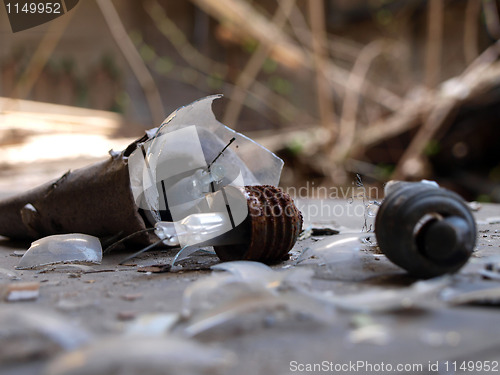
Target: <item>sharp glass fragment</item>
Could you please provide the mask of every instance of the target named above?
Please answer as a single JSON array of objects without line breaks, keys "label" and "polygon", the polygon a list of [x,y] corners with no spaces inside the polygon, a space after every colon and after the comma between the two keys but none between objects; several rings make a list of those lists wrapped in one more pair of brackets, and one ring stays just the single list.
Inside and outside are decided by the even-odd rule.
[{"label": "sharp glass fragment", "polygon": [[336,295],[325,293],[316,293],[317,298],[324,300],[343,310],[366,313],[395,311],[399,310],[423,307],[428,303],[431,297],[437,296],[440,291],[451,282],[447,277],[442,277],[429,280],[421,281],[415,283],[409,287],[394,289],[385,289],[375,288],[369,291],[346,295]]},{"label": "sharp glass fragment", "polygon": [[246,261],[232,261],[212,266],[212,269],[219,272],[210,277],[197,281],[186,288],[183,298],[183,307],[182,312],[183,316],[189,316],[198,311],[205,309],[214,307],[218,304],[237,298],[246,291],[249,294],[278,295],[280,290],[288,289],[301,288],[309,284],[312,276],[312,271],[305,269],[294,269],[278,272],[271,269],[270,267],[258,262]]},{"label": "sharp glass fragment", "polygon": [[315,243],[305,249],[294,264],[304,267],[313,267],[316,277],[329,280],[360,281],[379,276],[385,276],[393,274],[400,274],[401,272],[396,266],[392,264],[382,255],[377,252],[377,248],[374,244],[369,242],[366,238],[373,238],[375,235],[368,233],[342,233]]},{"label": "sharp glass fragment", "polygon": [[498,305],[500,304],[500,286],[490,282],[482,282],[480,283],[468,283],[465,285],[460,285],[457,287],[449,287],[443,290],[440,295],[442,300],[450,304],[458,305],[463,304],[475,304]]},{"label": "sharp glass fragment", "polygon": [[21,259],[17,268],[22,269],[36,268],[41,266],[60,263],[83,263],[100,264],[102,260],[102,250],[100,242],[98,238],[89,235],[79,234],[68,234],[66,235],[57,235],[49,236],[33,242],[31,246]]},{"label": "sharp glass fragment", "polygon": [[0,364],[9,363],[20,363],[32,358],[46,358],[65,350],[73,350],[81,346],[89,341],[90,337],[88,333],[75,325],[69,322],[64,318],[53,312],[48,312],[34,308],[21,310],[9,307],[0,308],[0,348]]},{"label": "sharp glass fragment", "polygon": [[179,320],[179,314],[175,313],[159,313],[157,314],[146,314],[138,316],[135,320],[126,326],[125,330],[125,334],[131,336],[153,337],[155,336],[160,337],[165,335]]},{"label": "sharp glass fragment", "polygon": [[235,364],[235,359],[232,353],[178,337],[117,337],[100,340],[83,349],[62,355],[49,363],[45,371],[45,375],[81,375],[106,374],[110,375],[127,374],[185,374],[198,375],[211,374],[215,375],[224,373]]},{"label": "sharp glass fragment", "polygon": [[311,270],[301,269],[296,269],[277,272],[262,264],[253,262],[239,261],[225,263],[214,266],[214,270],[223,271],[196,282],[188,287],[184,294],[182,315],[183,319],[174,327],[174,331],[189,336],[209,335],[224,336],[231,335],[237,332],[254,330],[272,326],[295,325],[299,322],[308,322],[323,324],[331,323],[334,312],[333,308],[327,303],[309,294],[307,290],[312,274]]},{"label": "sharp glass fragment", "polygon": [[20,279],[20,278],[17,272],[13,270],[2,268],[0,266],[0,280],[16,280]]},{"label": "sharp glass fragment", "polygon": [[461,197],[454,193],[440,187],[433,181],[425,181],[414,183],[394,181],[387,184],[386,189],[387,195],[378,212],[376,219],[375,231],[380,248],[389,259],[406,270],[415,277],[428,278],[458,271],[467,261],[472,253],[476,240],[476,226],[474,218],[468,207]]}]

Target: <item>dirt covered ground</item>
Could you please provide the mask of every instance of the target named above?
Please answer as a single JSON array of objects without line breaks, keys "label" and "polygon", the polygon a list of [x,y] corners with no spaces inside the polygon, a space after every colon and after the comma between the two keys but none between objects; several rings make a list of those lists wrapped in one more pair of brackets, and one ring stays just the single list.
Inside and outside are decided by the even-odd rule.
[{"label": "dirt covered ground", "polygon": [[[123,265],[117,264],[135,249],[121,250],[105,256],[99,265],[54,265],[35,270],[15,270],[29,243],[0,240],[0,290],[3,296],[0,305],[0,374],[213,374],[374,373],[381,372],[435,374],[468,373],[500,373],[500,331],[498,327],[498,305],[500,298],[500,206],[485,204],[475,212],[479,230],[476,250],[468,263],[457,275],[419,282],[391,263],[373,246],[347,234],[361,231],[365,217],[353,213],[362,201],[301,199],[296,203],[305,214],[305,234],[293,249],[289,260],[268,268],[258,264],[224,264],[222,269],[217,257],[209,253],[198,253],[180,261],[172,271],[167,269],[178,249],[150,251]],[[25,186],[5,185],[3,197],[21,191]],[[340,234],[319,235],[311,228],[339,229]]]}]

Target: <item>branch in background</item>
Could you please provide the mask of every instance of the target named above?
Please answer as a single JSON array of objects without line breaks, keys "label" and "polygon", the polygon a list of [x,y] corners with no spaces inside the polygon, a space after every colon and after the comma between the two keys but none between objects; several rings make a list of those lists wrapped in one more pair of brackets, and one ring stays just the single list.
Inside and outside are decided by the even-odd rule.
[{"label": "branch in background", "polygon": [[109,29],[116,43],[122,52],[143,90],[147,100],[151,114],[153,122],[158,125],[164,120],[165,116],[164,109],[160,94],[152,76],[149,71],[128,35],[114,6],[110,0],[95,0],[103,15]]},{"label": "branch in background", "polygon": [[[155,25],[162,34],[173,46],[179,54],[190,67],[194,67],[208,76],[218,73],[223,77],[228,69],[225,65],[217,62],[205,56],[201,59],[195,47],[191,44],[186,36],[167,15],[163,8],[154,0],[152,0],[144,4],[145,10],[151,17]],[[290,119],[301,119],[307,122],[313,122],[312,117],[303,111],[298,109],[284,97],[275,93],[266,86],[258,81],[254,81],[252,86],[248,95],[257,102],[275,112],[285,120],[290,122]],[[199,85],[188,82],[182,79],[182,74],[175,73],[169,74],[169,78],[185,83],[190,84],[200,89]],[[224,82],[222,92],[225,94],[233,92],[235,90],[233,85]],[[245,100],[244,105],[260,113],[266,117],[258,106]],[[188,66],[183,69],[190,72],[189,75],[196,75],[199,73]],[[184,44],[178,43],[177,38],[184,41]],[[168,24],[168,28],[161,25]]]},{"label": "branch in background", "polygon": [[363,89],[369,69],[374,59],[382,53],[382,41],[374,41],[364,47],[358,56],[350,74],[346,91],[343,102],[342,114],[340,122],[338,139],[335,147],[330,154],[330,159],[335,162],[344,160],[348,155],[356,138],[357,116],[360,99],[360,93],[363,92]]},{"label": "branch in background", "polygon": [[274,59],[278,61],[294,70],[304,64],[304,56],[301,50],[286,33],[282,32],[279,28],[259,12],[255,10],[253,6],[246,1],[238,0],[191,0],[203,10],[217,19],[223,24],[229,24],[233,26],[243,34],[250,35],[264,45],[268,46]]},{"label": "branch in background", "polygon": [[[241,0],[220,0],[216,1],[206,0],[191,0],[202,9],[222,23],[231,25],[237,30],[271,47],[271,55],[273,59],[292,69],[305,69],[310,70],[313,66],[311,55],[299,47],[292,38],[279,29],[247,3]],[[366,81],[366,96],[371,100],[392,111],[396,111],[401,107],[402,101],[400,97],[386,89]],[[347,83],[348,71],[337,66],[328,60],[325,67],[326,76],[331,85],[336,86],[340,92],[344,90]]]},{"label": "branch in background", "polygon": [[483,0],[483,9],[485,17],[487,29],[493,39],[500,40],[500,23],[498,13],[498,8],[495,0]]},{"label": "branch in background", "polygon": [[159,4],[157,0],[149,0],[143,3],[143,7],[152,19],[158,29],[169,41],[184,60],[190,63],[191,66],[203,72],[210,72],[212,75],[216,73],[222,76],[225,76],[227,72],[227,66],[211,59],[198,51],[190,42],[182,30],[167,15],[163,7]]},{"label": "branch in background", "polygon": [[29,95],[35,83],[38,79],[53,52],[57,46],[75,12],[69,12],[59,19],[59,20],[51,22],[48,29],[44,34],[42,39],[39,44],[29,63],[23,72],[12,94],[11,94],[13,98],[24,99]]},{"label": "branch in background", "polygon": [[[500,85],[500,64],[495,61],[500,53],[500,42],[497,42],[487,49],[466,68],[463,74],[447,81],[441,90],[428,93],[417,99],[408,100],[400,110],[389,117],[369,126],[357,135],[351,153],[352,154],[361,149],[370,147],[387,139],[394,137],[418,126],[422,123],[422,119],[429,119],[432,112],[438,107],[446,107],[446,102],[451,97],[460,105],[478,97]],[[423,147],[427,144],[420,144],[418,149],[413,149],[411,158],[422,155]],[[400,161],[399,171],[395,176],[405,176],[404,170]],[[406,155],[405,159],[410,159],[410,155]],[[422,128],[421,133],[427,132]]]},{"label": "branch in background", "polygon": [[[255,81],[257,76],[261,70],[264,63],[268,57],[271,51],[271,47],[269,45],[261,43],[251,57],[239,75],[236,81],[234,89],[229,97],[230,101],[222,122],[235,126],[239,117],[249,89]],[[280,2],[275,14],[271,22],[280,30],[285,24],[295,4],[295,0],[287,0],[283,2]]]},{"label": "branch in background", "polygon": [[[312,38],[311,31],[299,7],[295,6],[289,18],[289,24],[294,35],[300,44],[305,53],[311,53],[310,46]],[[329,52],[331,56],[350,62],[354,62],[362,47],[355,42],[341,37],[337,35],[332,39],[327,40]]]},{"label": "branch in background", "polygon": [[477,57],[479,53],[478,48],[478,24],[481,8],[481,2],[477,0],[468,0],[465,12],[464,35],[464,53],[466,64],[470,63]]},{"label": "branch in background", "polygon": [[318,106],[320,117],[320,122],[323,128],[327,130],[330,138],[329,143],[333,145],[338,133],[338,128],[335,122],[333,110],[333,98],[330,86],[327,81],[326,61],[327,57],[327,38],[325,20],[324,4],[323,0],[308,1],[309,18],[312,35],[312,41],[311,39],[316,80],[316,87]]},{"label": "branch in background", "polygon": [[430,0],[428,3],[428,22],[427,47],[425,65],[425,83],[428,88],[435,88],[440,81],[441,61],[442,44],[443,34],[443,17],[444,9],[443,0]]},{"label": "branch in background", "polygon": [[[399,161],[393,177],[399,179],[404,178],[413,174],[413,167],[422,158],[424,150],[427,145],[441,128],[446,125],[449,118],[454,112],[455,107],[456,108],[467,100],[475,98],[481,94],[490,90],[496,87],[500,84],[500,64],[494,62],[493,56],[493,52],[497,52],[498,58],[498,41],[486,50],[475,60],[470,65],[460,76],[446,82],[442,87],[440,97],[436,97],[433,105],[425,122],[413,138],[409,146]],[[483,62],[491,60],[490,62]]]},{"label": "branch in background", "polygon": [[421,160],[425,148],[428,144],[435,136],[442,126],[446,124],[454,113],[459,103],[454,97],[448,97],[433,108],[423,125],[412,139],[409,146],[400,159],[393,174],[393,179],[399,180],[409,177],[418,177],[422,167]]}]

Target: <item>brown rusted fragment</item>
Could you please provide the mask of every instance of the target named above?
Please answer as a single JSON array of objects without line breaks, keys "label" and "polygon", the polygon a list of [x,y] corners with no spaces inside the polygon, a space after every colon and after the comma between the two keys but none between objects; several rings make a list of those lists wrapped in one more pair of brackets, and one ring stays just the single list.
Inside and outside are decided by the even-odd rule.
[{"label": "brown rusted fragment", "polygon": [[[127,157],[136,146],[138,142],[134,142],[123,152],[117,157],[111,157],[104,161],[73,171],[65,173],[62,177],[31,190],[0,202],[0,235],[15,239],[37,239],[48,235],[68,233],[84,233],[103,238],[116,235],[120,232],[124,236],[146,228],[146,224],[138,211],[130,187]],[[146,233],[135,237],[130,241],[142,246],[150,243],[150,235]]]},{"label": "brown rusted fragment", "polygon": [[268,263],[274,263],[288,259],[288,253],[294,245],[302,228],[303,219],[300,212],[289,195],[277,187],[266,185],[259,186],[246,186],[244,192],[247,198],[249,214],[246,220],[241,224],[245,232],[249,233],[249,244],[220,246],[213,247],[222,261],[241,260],[250,260]]}]

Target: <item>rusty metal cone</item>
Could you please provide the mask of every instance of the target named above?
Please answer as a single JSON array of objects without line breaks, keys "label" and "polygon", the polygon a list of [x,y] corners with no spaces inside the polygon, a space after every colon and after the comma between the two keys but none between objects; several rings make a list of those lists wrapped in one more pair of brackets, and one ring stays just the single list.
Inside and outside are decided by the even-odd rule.
[{"label": "rusty metal cone", "polygon": [[[123,152],[113,156],[108,159],[74,171],[69,171],[60,178],[23,193],[0,202],[0,235],[15,239],[31,240],[54,234],[73,233],[84,233],[103,238],[114,236],[124,236],[145,229],[146,225],[135,203],[130,187],[127,157],[135,148],[138,141],[133,143]],[[133,242],[139,245],[150,244],[150,234],[144,233],[133,238]]]}]

